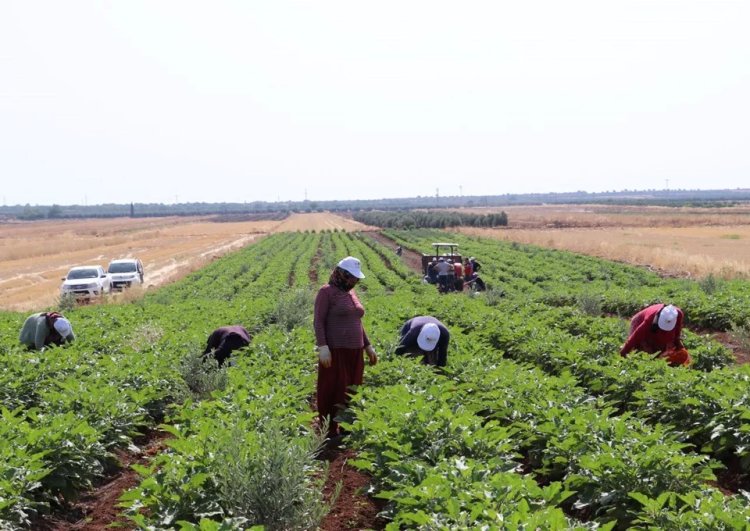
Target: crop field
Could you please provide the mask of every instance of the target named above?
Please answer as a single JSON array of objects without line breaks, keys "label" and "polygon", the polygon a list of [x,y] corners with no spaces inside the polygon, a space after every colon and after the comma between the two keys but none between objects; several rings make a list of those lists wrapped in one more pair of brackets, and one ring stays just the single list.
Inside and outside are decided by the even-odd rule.
[{"label": "crop field", "polygon": [[[0,311],[0,528],[36,528],[81,519],[72,509],[76,497],[117,468],[115,456],[132,451],[137,435],[157,428],[171,435],[150,462],[134,466],[141,479],[121,496],[121,510],[128,527],[142,529],[228,530],[263,525],[268,529],[333,529],[370,527],[392,529],[747,529],[750,525],[750,385],[750,365],[736,365],[731,352],[706,332],[748,329],[750,302],[747,280],[725,281],[712,286],[685,279],[664,279],[643,269],[570,253],[470,236],[426,231],[384,231],[387,238],[417,252],[436,241],[456,239],[464,253],[479,257],[489,289],[486,293],[440,295],[385,246],[366,234],[335,231],[275,234],[265,237],[129,304],[85,306],[68,312],[78,337],[76,343],[39,352],[24,351],[15,341],[25,314]],[[382,360],[366,371],[344,419],[346,464],[369,478],[369,484],[346,501],[352,508],[376,501],[381,517],[363,522],[354,514],[332,522],[328,460],[320,458],[311,402],[315,387],[316,359],[311,321],[312,297],[338,259],[350,254],[361,258],[366,278],[356,289],[366,309],[365,327]],[[668,300],[686,309],[685,343],[695,361],[691,367],[674,369],[648,355],[618,356],[627,329],[623,317],[657,300]],[[393,354],[401,323],[419,313],[434,315],[450,328],[452,335],[447,368],[436,370]],[[237,365],[215,372],[195,362],[209,332],[220,325],[241,323],[254,335],[251,345],[234,356]]]},{"label": "crop field", "polygon": [[[500,229],[462,228],[463,233],[578,252],[602,258],[651,267],[666,274],[699,278],[711,275],[727,278],[750,278],[750,206],[718,208],[685,208],[576,205],[546,206],[505,208],[509,218],[509,227]],[[486,212],[486,209],[471,209],[477,212]]]},{"label": "crop field", "polygon": [[185,217],[85,220],[58,220],[0,224],[0,307],[9,310],[28,310],[53,305],[58,296],[60,280],[73,265],[100,264],[106,267],[110,259],[137,256],[144,262],[146,287],[155,287],[167,283],[201,267],[217,257],[239,248],[268,233],[312,229],[360,230],[365,226],[353,221],[330,213],[295,214],[281,221],[214,222],[211,218]]}]

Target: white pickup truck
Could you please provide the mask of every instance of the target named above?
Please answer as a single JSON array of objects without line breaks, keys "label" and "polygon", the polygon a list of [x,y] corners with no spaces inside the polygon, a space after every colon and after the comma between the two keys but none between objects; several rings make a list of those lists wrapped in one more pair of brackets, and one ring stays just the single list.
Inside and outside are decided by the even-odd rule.
[{"label": "white pickup truck", "polygon": [[71,295],[78,299],[89,299],[95,297],[99,297],[111,291],[111,284],[108,276],[100,265],[74,266],[63,279],[63,283],[60,288],[61,295]]},{"label": "white pickup truck", "polygon": [[142,262],[136,258],[113,259],[109,264],[107,270],[111,285],[113,289],[120,290],[133,285],[141,285],[144,280],[144,272]]}]

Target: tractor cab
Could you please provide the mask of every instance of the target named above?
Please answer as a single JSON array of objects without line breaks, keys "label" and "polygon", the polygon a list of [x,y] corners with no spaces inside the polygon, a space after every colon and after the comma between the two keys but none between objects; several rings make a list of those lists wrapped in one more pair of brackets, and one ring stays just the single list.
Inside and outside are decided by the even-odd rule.
[{"label": "tractor cab", "polygon": [[439,242],[432,244],[433,250],[433,254],[422,254],[422,271],[424,275],[426,275],[429,262],[434,261],[436,262],[442,256],[445,260],[452,259],[454,262],[463,260],[458,250],[458,244],[452,243]]}]

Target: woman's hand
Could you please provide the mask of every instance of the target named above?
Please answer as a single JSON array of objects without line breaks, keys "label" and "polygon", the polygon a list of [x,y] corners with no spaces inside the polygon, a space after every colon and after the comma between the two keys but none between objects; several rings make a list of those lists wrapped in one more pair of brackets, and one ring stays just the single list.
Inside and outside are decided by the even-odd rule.
[{"label": "woman's hand", "polygon": [[378,360],[378,357],[376,352],[372,346],[373,345],[368,345],[365,350],[366,350],[369,360],[370,365],[376,365]]},{"label": "woman's hand", "polygon": [[326,368],[330,368],[332,364],[331,352],[327,344],[322,346],[318,347],[318,354],[320,363],[322,367]]}]

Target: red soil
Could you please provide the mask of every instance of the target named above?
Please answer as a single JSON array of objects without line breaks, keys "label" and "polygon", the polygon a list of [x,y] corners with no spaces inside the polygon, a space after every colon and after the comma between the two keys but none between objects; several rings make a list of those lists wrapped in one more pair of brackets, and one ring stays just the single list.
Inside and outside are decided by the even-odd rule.
[{"label": "red soil", "polygon": [[105,478],[94,490],[84,495],[63,514],[54,514],[34,524],[34,529],[45,531],[103,531],[112,529],[114,523],[118,529],[131,530],[135,527],[128,521],[120,517],[119,498],[125,491],[137,485],[140,481],[138,474],[130,468],[132,464],[147,465],[151,459],[166,447],[166,439],[171,436],[165,432],[150,430],[141,438],[134,441],[143,450],[139,453],[131,453],[117,450],[116,454],[122,468],[114,474]]}]

